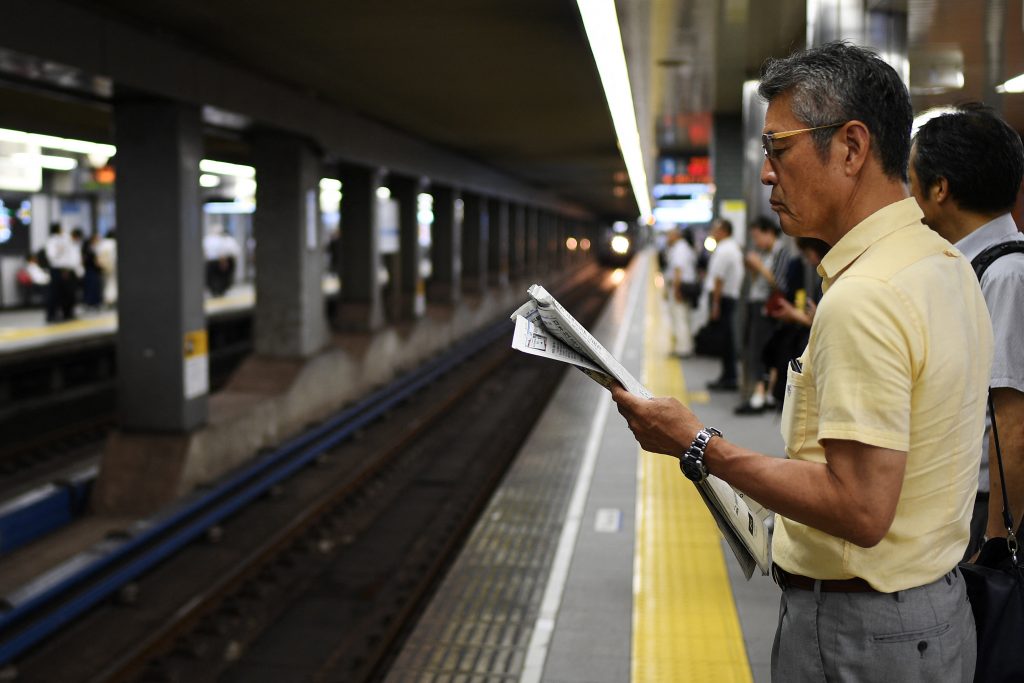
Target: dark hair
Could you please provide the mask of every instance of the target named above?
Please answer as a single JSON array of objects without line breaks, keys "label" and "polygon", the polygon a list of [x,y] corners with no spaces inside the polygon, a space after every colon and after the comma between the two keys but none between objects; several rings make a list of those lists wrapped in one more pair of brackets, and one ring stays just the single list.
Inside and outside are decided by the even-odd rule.
[{"label": "dark hair", "polygon": [[950,195],[962,209],[982,213],[1008,211],[1014,206],[1024,175],[1024,150],[1020,135],[985,105],[978,103],[957,105],[955,111],[933,118],[922,126],[914,138],[916,149],[913,164],[921,189],[926,190],[942,177],[948,181]]},{"label": "dark hair", "polygon": [[58,222],[54,222],[50,224],[49,233],[51,235],[58,234],[62,232],[62,225]]},{"label": "dark hair", "polygon": [[823,258],[830,251],[831,247],[827,242],[816,238],[806,237],[797,237],[796,242],[798,249],[812,251],[817,254],[819,258]]},{"label": "dark hair", "polygon": [[733,226],[731,221],[720,217],[717,221],[718,225],[729,235],[733,235]]},{"label": "dark hair", "polygon": [[[871,135],[871,147],[887,176],[907,182],[907,169],[913,113],[907,88],[895,70],[875,53],[867,49],[844,42],[832,42],[821,46],[797,52],[785,58],[769,60],[763,65],[758,93],[768,102],[785,93],[792,92],[792,111],[795,117],[809,128],[856,120],[864,123]],[[835,129],[825,129],[810,132],[823,159]]]},{"label": "dark hair", "polygon": [[694,238],[692,231],[688,228],[685,228],[680,231],[680,235],[681,239],[687,243],[691,247],[695,245]]},{"label": "dark hair", "polygon": [[781,231],[777,223],[770,218],[764,215],[755,217],[750,223],[750,227],[765,232],[771,232],[777,237]]}]

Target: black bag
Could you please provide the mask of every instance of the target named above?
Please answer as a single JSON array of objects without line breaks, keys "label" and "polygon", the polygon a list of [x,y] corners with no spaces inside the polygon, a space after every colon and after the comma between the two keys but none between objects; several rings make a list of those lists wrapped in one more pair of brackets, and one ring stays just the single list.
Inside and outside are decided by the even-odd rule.
[{"label": "black bag", "polygon": [[[959,568],[964,577],[977,629],[977,661],[974,681],[992,683],[1003,681],[1024,681],[1024,581],[1024,562],[1018,554],[1018,545],[1006,491],[1003,485],[1003,522],[1007,529],[1007,538],[992,538],[985,543],[976,563],[961,562]],[[990,393],[988,402],[1000,479],[1005,482],[993,401]]]},{"label": "black bag", "polygon": [[697,307],[703,288],[700,282],[680,282],[678,286],[680,295],[683,301],[687,302],[692,307]]},{"label": "black bag", "polygon": [[726,342],[726,330],[721,320],[708,321],[698,332],[694,337],[695,353],[700,356],[720,357],[725,346]]}]

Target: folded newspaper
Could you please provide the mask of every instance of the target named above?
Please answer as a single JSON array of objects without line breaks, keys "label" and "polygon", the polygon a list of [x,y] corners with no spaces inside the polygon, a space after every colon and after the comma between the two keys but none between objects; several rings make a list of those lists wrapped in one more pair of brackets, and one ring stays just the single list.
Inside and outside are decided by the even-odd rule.
[{"label": "folded newspaper", "polygon": [[[637,380],[577,321],[543,287],[535,284],[528,289],[530,299],[510,316],[515,323],[512,347],[522,352],[572,364],[606,388],[619,383],[631,393],[646,398],[652,398],[652,393]],[[770,572],[770,546],[765,522],[770,512],[713,475],[695,485],[749,580],[756,565],[765,576]]]}]

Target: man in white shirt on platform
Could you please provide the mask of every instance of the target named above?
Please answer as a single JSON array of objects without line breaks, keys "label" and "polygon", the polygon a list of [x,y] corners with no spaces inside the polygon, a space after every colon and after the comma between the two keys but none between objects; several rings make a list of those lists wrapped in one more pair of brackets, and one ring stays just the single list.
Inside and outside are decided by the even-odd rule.
[{"label": "man in white shirt on platform", "polygon": [[733,226],[729,220],[719,219],[714,222],[710,235],[717,243],[709,261],[705,282],[705,289],[709,297],[709,324],[718,324],[720,332],[718,339],[721,349],[721,370],[718,379],[708,383],[708,388],[714,390],[738,390],[737,365],[735,338],[735,312],[744,274],[744,260],[741,248],[733,237]]},{"label": "man in white shirt on platform", "polygon": [[668,232],[669,245],[667,251],[666,285],[669,292],[668,300],[672,327],[673,344],[672,353],[680,358],[692,355],[694,348],[689,322],[691,303],[687,290],[697,285],[696,256],[692,247],[679,228]]}]

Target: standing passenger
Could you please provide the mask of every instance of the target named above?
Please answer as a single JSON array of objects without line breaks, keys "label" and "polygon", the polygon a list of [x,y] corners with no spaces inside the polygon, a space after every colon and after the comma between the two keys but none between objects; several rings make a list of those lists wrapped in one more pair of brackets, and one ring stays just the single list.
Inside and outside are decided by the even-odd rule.
[{"label": "standing passenger", "polygon": [[721,332],[719,339],[721,346],[721,369],[718,379],[709,383],[708,388],[714,390],[734,390],[738,388],[735,336],[735,311],[743,279],[743,254],[733,235],[733,227],[730,221],[718,218],[713,225],[710,235],[716,242],[716,246],[710,257],[704,288],[709,297],[709,324],[719,324]]},{"label": "standing passenger", "polygon": [[[1010,242],[1024,248],[1024,240],[1011,215],[1024,175],[1024,153],[1020,136],[988,108],[975,104],[960,106],[956,112],[933,119],[920,128],[912,146],[910,170],[911,189],[924,214],[923,222],[956,246],[972,262],[990,247]],[[981,287],[991,315],[994,331],[994,357],[990,383],[1011,511],[1017,515],[1016,526],[1024,509],[1024,351],[1019,336],[1024,314],[1024,253],[1017,252],[993,260],[981,279]],[[1002,520],[1002,488],[998,470],[990,459],[990,438],[983,441],[983,461],[967,557],[976,554],[986,537],[1005,537],[1007,532]]]},{"label": "standing passenger", "polygon": [[681,357],[687,357],[693,354],[693,340],[689,323],[691,308],[688,288],[694,287],[697,283],[696,256],[691,245],[678,228],[668,232],[667,265],[666,269],[669,309],[671,314],[673,343],[672,354]]},{"label": "standing passenger", "polygon": [[806,350],[790,363],[782,421],[787,459],[769,457],[726,441],[674,398],[641,399],[616,386],[612,395],[642,447],[679,457],[686,477],[697,480],[711,472],[778,514],[772,545],[775,578],[784,592],[771,661],[774,681],[972,681],[976,654],[975,624],[957,566],[968,543],[992,354],[991,322],[970,262],[921,223],[922,212],[906,189],[912,113],[908,92],[896,71],[870,51],[843,43],[832,43],[766,63],[758,91],[768,102],[762,139],[765,157],[760,180],[771,187],[771,203],[787,235],[819,237],[833,246],[819,266],[825,292],[814,317]]}]

